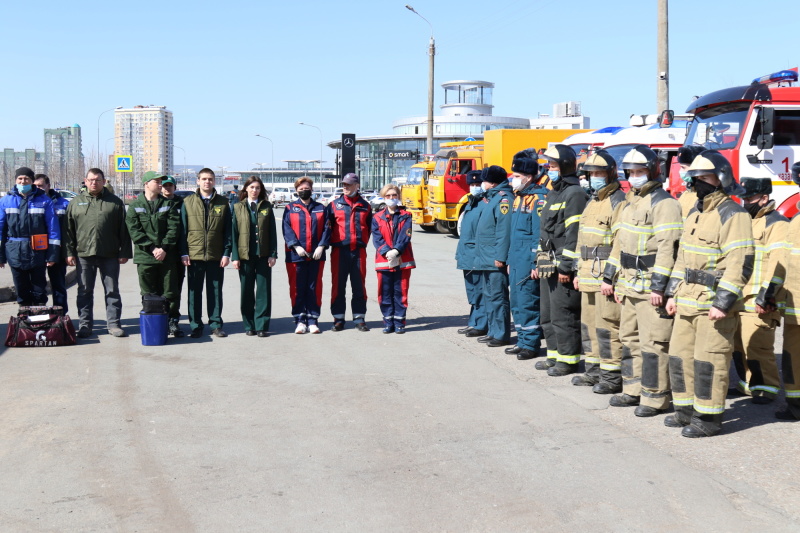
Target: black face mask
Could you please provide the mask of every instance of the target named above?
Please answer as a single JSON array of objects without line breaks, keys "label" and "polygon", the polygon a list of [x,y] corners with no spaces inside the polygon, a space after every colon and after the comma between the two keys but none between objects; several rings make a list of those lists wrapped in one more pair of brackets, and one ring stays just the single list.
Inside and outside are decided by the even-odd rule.
[{"label": "black face mask", "polygon": [[709,184],[704,181],[700,180],[696,178],[693,178],[693,190],[696,192],[698,200],[702,201],[706,196],[718,190],[716,186]]},{"label": "black face mask", "polygon": [[313,191],[309,190],[302,190],[297,192],[298,196],[301,200],[306,200],[310,198]]},{"label": "black face mask", "polygon": [[749,213],[751,217],[751,218],[755,218],[762,207],[758,202],[754,202],[752,203],[744,204],[743,206]]}]

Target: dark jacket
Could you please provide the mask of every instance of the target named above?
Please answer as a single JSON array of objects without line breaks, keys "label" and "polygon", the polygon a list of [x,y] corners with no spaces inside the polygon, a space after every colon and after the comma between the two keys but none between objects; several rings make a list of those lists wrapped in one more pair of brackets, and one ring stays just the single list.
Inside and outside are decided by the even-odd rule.
[{"label": "dark jacket", "polygon": [[459,239],[457,246],[455,257],[457,263],[456,269],[470,271],[474,269],[476,249],[476,232],[481,210],[486,204],[483,201],[484,193],[482,192],[477,195],[470,195],[470,196],[462,214],[462,218]]},{"label": "dark jacket", "polygon": [[334,247],[366,248],[370,236],[372,216],[371,206],[360,195],[356,195],[352,207],[344,195],[342,195],[327,206],[327,221],[330,228],[330,245]]},{"label": "dark jacket", "polygon": [[540,233],[540,215],[549,191],[538,183],[532,183],[516,194],[514,201],[511,218],[510,248],[508,262],[516,267],[532,270],[536,268],[536,250],[538,245]]},{"label": "dark jacket", "polygon": [[59,222],[62,243],[60,248],[61,252],[59,261],[65,262],[67,255],[66,237],[67,235],[67,220],[66,213],[69,205],[69,201],[58,193],[57,191],[51,188],[47,195],[53,203],[54,210]]},{"label": "dark jacket", "polygon": [[[294,246],[301,246],[311,255],[318,246],[328,247],[330,242],[331,227],[326,222],[327,212],[325,206],[313,200],[306,206],[300,199],[286,205],[283,216],[282,228],[286,250],[286,262],[301,262],[313,259],[299,256],[294,250]],[[324,252],[320,260],[324,261],[326,258]]]},{"label": "dark jacket", "polygon": [[[26,195],[21,195],[15,188],[0,200],[0,263],[7,263],[13,268],[24,270],[45,266],[46,262],[57,262],[60,258],[61,232],[52,202],[42,190],[33,186],[32,191]],[[32,235],[46,235],[47,248],[43,250],[33,250],[31,240]]]},{"label": "dark jacket", "polygon": [[104,187],[96,198],[86,191],[72,199],[67,210],[67,256],[76,257],[131,258],[132,254],[132,246],[125,219],[125,207],[123,201]]},{"label": "dark jacket", "polygon": [[474,270],[497,270],[496,261],[507,263],[510,243],[511,215],[513,196],[513,190],[507,180],[486,191],[483,201],[487,204],[481,210],[476,231],[476,257]]},{"label": "dark jacket", "polygon": [[579,231],[579,221],[588,199],[586,192],[580,187],[578,177],[574,175],[568,175],[563,177],[555,183],[542,210],[539,250],[550,251],[555,255],[558,273],[566,275],[572,275],[580,253],[576,250]]},{"label": "dark jacket", "polygon": [[130,236],[135,246],[134,253],[134,263],[139,264],[157,264],[161,263],[151,254],[155,248],[163,248],[167,255],[164,261],[174,262],[178,256],[178,239],[180,224],[179,214],[174,202],[159,196],[152,202],[148,201],[142,192],[134,201],[129,204],[126,216],[126,221]]}]

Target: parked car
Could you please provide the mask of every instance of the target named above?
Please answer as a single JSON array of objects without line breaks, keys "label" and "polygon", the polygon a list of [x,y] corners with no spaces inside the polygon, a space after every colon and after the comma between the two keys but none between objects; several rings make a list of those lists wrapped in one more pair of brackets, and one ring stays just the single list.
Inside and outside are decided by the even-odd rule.
[{"label": "parked car", "polygon": [[294,187],[290,185],[276,185],[270,193],[268,199],[273,205],[278,206],[284,205],[291,202],[295,199],[295,194]]},{"label": "parked car", "polygon": [[328,205],[333,198],[333,193],[322,192],[316,194],[320,195],[316,198],[316,201],[326,206]]},{"label": "parked car", "polygon": [[184,199],[195,192],[194,190],[175,190],[175,195]]},{"label": "parked car", "polygon": [[384,200],[379,194],[375,194],[368,200],[371,206],[373,211],[376,212],[384,208],[385,204]]},{"label": "parked car", "polygon": [[77,196],[77,194],[71,191],[62,189],[58,189],[56,192],[69,201],[70,201]]}]

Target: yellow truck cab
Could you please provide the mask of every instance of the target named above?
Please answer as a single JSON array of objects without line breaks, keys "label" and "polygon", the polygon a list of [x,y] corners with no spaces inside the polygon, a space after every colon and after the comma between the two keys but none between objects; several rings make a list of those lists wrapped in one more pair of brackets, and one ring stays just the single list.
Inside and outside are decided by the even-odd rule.
[{"label": "yellow truck cab", "polygon": [[464,142],[442,143],[441,148],[435,155],[435,167],[428,183],[428,191],[429,211],[441,230],[445,232],[449,231],[457,236],[457,223],[462,206],[466,203],[465,197],[469,192],[469,188],[466,182],[466,175],[469,171],[483,169],[484,141],[462,141]]},{"label": "yellow truck cab", "polygon": [[433,156],[429,156],[428,160],[414,164],[411,168],[405,182],[402,186],[401,191],[401,201],[411,215],[413,223],[417,224],[425,231],[431,232],[436,230],[436,225],[432,215],[429,211],[428,204],[428,182],[435,166]]}]

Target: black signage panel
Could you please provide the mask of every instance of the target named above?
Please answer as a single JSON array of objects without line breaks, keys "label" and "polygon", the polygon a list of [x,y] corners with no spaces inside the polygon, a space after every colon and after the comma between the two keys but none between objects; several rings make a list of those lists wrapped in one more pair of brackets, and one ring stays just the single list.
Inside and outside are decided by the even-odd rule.
[{"label": "black signage panel", "polygon": [[344,176],[349,173],[356,173],[356,138],[355,134],[347,133],[343,133],[341,137],[342,141],[341,156],[341,175]]}]

